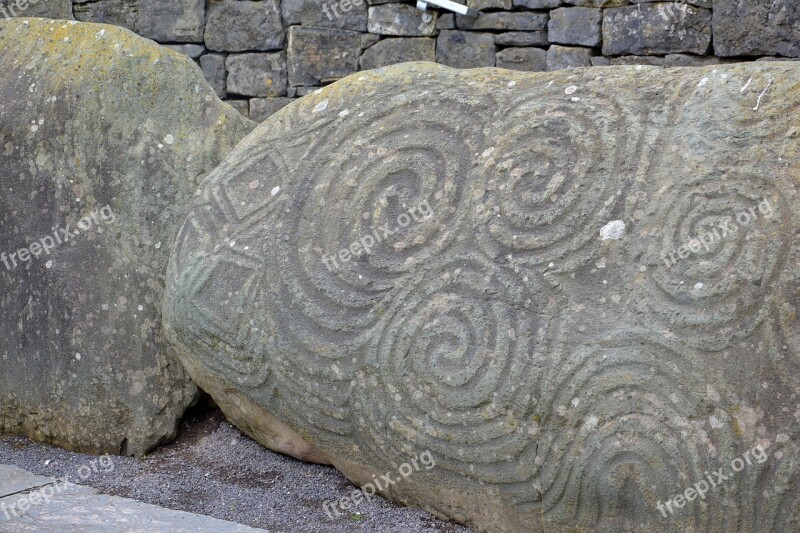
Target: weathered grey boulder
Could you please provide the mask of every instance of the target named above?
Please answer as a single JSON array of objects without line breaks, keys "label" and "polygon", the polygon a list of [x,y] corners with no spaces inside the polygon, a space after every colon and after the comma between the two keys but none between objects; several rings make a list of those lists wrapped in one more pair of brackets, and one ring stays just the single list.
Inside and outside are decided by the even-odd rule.
[{"label": "weathered grey boulder", "polygon": [[[304,459],[331,462],[355,483],[485,531],[716,532],[798,531],[800,373],[800,136],[798,126],[800,67],[779,63],[668,70],[638,66],[531,74],[492,69],[458,71],[428,63],[411,63],[353,75],[276,112],[209,176],[177,239],[170,266],[164,328],[189,372],[238,426],[266,445]],[[437,463],[433,469],[414,467],[427,451]]]},{"label": "weathered grey boulder", "polygon": [[200,181],[254,125],[218,100],[191,59],[118,28],[104,25],[37,19],[0,20],[0,221],[0,431],[24,433],[35,439],[86,452],[139,454],[174,434],[176,422],[197,391],[177,361],[166,355],[160,325],[162,295],[170,243]]}]

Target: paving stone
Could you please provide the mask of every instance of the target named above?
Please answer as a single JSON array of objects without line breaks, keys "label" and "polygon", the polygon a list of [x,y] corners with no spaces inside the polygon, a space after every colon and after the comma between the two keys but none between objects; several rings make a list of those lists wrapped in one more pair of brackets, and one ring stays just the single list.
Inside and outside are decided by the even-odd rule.
[{"label": "paving stone", "polygon": [[284,26],[299,25],[318,27],[329,27],[363,32],[367,32],[367,11],[368,5],[365,0],[281,0],[281,13]]},{"label": "paving stone", "polygon": [[205,40],[207,47],[212,50],[233,52],[281,50],[286,40],[277,0],[248,1],[240,0],[224,0],[209,3]]},{"label": "paving stone", "polygon": [[458,29],[467,30],[494,30],[517,31],[538,31],[547,29],[548,17],[547,13],[521,12],[498,12],[494,13],[483,13],[476,17],[471,17],[459,15],[456,16],[456,25]]},{"label": "paving stone", "polygon": [[547,71],[547,51],[542,49],[534,48],[507,48],[496,53],[496,66],[499,68],[524,71]]},{"label": "paving stone", "polygon": [[139,9],[139,0],[75,0],[73,8],[75,18],[80,21],[110,24],[123,27],[132,31],[136,30],[136,21],[138,17]]},{"label": "paving stone", "polygon": [[282,108],[291,103],[294,99],[285,97],[277,97],[275,98],[254,98],[250,100],[250,119],[256,122],[262,122],[270,116]]},{"label": "paving stone", "polygon": [[315,86],[344,77],[357,71],[359,58],[363,50],[380,40],[378,36],[344,30],[334,29],[309,28],[301,26],[292,26],[289,30],[288,61],[288,74],[289,84],[293,86]]},{"label": "paving stone", "polygon": [[549,44],[547,31],[535,31],[531,32],[508,32],[495,35],[495,44],[503,46],[518,46],[522,47],[527,46],[546,46]]},{"label": "paving stone", "polygon": [[494,36],[487,33],[478,33],[448,30],[442,30],[437,39],[436,62],[456,68],[464,68],[487,67],[495,65],[495,53]]},{"label": "paving stone", "polygon": [[203,43],[205,16],[205,0],[139,0],[138,17],[135,25],[137,33],[142,36],[159,42],[174,43]]},{"label": "paving stone", "polygon": [[200,66],[206,80],[220,98],[226,98],[227,94],[226,89],[227,72],[225,66],[225,55],[212,53],[204,55],[200,58]]},{"label": "paving stone", "polygon": [[591,48],[569,47],[557,45],[553,45],[548,49],[547,56],[547,70],[550,71],[568,68],[586,67],[591,66],[591,58],[595,53]]},{"label": "paving stone", "polygon": [[748,0],[744,2],[737,0],[715,0],[713,14],[714,53],[720,56],[737,56],[780,55],[800,58],[800,4],[795,0]]},{"label": "paving stone", "polygon": [[402,4],[389,4],[385,5],[368,7],[368,30],[371,34],[397,36],[431,36],[436,34],[436,20],[437,14],[430,12],[423,12],[410,5]]},{"label": "paving stone", "polygon": [[[53,483],[55,479],[43,476],[35,475],[12,465],[6,465],[0,464],[0,499],[7,496]],[[2,515],[0,515],[0,520],[2,519]]]},{"label": "paving stone", "polygon": [[393,38],[383,39],[364,51],[360,59],[360,70],[367,70],[398,63],[413,61],[436,61],[436,39],[421,37],[415,38]]},{"label": "paving stone", "polygon": [[602,10],[594,8],[571,7],[569,8],[561,8],[550,11],[550,19],[548,25],[548,38],[551,43],[596,47],[602,45]]},{"label": "paving stone", "polygon": [[709,10],[697,8],[681,3],[660,3],[658,4],[645,4],[604,10],[603,29],[603,55],[660,55],[674,53],[690,53],[702,55],[708,51],[711,41],[711,14]]},{"label": "paving stone", "polygon": [[286,94],[287,80],[286,53],[282,52],[270,54],[261,54],[253,53],[229,55],[226,60],[225,66],[228,73],[227,78],[227,93],[235,95],[262,97],[273,96],[282,96]]},{"label": "paving stone", "polygon": [[0,531],[11,533],[81,533],[158,532],[183,533],[245,533],[266,532],[262,530],[206,516],[167,509],[126,498],[104,495],[90,488],[61,481],[26,494],[20,494],[0,499],[4,512],[0,516]]}]

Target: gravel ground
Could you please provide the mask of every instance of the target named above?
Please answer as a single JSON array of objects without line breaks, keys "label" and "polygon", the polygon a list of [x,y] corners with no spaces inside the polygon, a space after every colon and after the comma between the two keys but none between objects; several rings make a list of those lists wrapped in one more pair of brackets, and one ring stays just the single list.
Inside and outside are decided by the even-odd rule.
[{"label": "gravel ground", "polygon": [[331,519],[322,509],[322,501],[343,497],[353,490],[353,486],[332,467],[307,464],[265,449],[230,425],[219,410],[191,413],[183,423],[176,441],[157,449],[145,458],[113,457],[114,469],[104,472],[102,467],[85,480],[78,482],[78,470],[85,465],[89,466],[94,457],[70,452],[48,445],[38,444],[20,436],[0,435],[0,463],[15,465],[36,474],[60,478],[68,475],[70,481],[89,486],[102,492],[168,508],[206,515],[276,532],[414,532],[467,533],[471,530],[438,519],[420,510],[398,507],[378,497],[371,502],[362,501],[352,513]]}]

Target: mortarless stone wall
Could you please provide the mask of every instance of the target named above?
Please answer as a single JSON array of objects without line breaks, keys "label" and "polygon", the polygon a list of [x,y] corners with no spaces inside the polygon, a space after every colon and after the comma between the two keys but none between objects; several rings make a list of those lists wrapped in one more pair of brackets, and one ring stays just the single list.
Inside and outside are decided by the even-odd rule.
[{"label": "mortarless stone wall", "polygon": [[428,60],[459,68],[494,66],[517,70],[538,71],[595,65],[638,64],[673,66],[700,65],[733,61],[800,57],[800,3],[792,0],[689,0],[663,2],[648,0],[467,0],[481,14],[476,18],[457,16],[444,11],[423,13],[409,3],[374,0],[43,0],[0,0],[1,16],[44,16],[119,25],[184,53],[197,60],[213,89],[242,113],[259,122],[294,99],[349,74],[405,61]]}]

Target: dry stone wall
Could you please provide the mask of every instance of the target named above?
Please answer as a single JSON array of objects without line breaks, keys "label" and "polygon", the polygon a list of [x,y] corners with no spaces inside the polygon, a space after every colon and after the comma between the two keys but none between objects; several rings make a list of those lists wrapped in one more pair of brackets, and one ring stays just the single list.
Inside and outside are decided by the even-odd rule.
[{"label": "dry stone wall", "polygon": [[45,16],[118,25],[183,52],[198,62],[215,91],[245,115],[259,122],[294,99],[352,73],[406,61],[428,60],[458,68],[495,66],[514,70],[539,71],[596,65],[637,64],[672,66],[704,65],[732,61],[800,57],[800,6],[793,0],[687,0],[663,2],[648,0],[467,0],[470,6],[481,13],[475,18],[458,16],[445,11],[422,13],[411,3],[371,0],[0,0],[3,16]]}]

